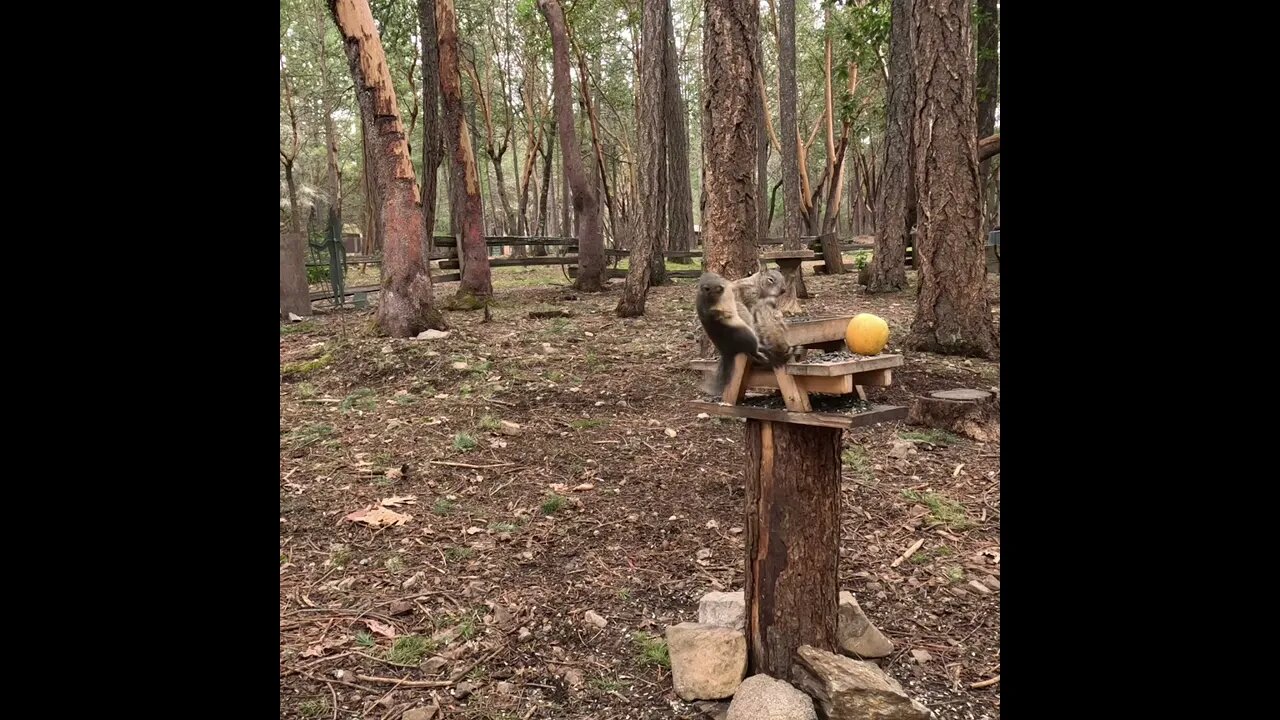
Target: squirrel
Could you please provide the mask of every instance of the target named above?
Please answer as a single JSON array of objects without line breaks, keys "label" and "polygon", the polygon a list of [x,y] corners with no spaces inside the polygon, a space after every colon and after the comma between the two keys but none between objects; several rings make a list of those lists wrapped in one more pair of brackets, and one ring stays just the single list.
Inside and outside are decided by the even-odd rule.
[{"label": "squirrel", "polygon": [[785,278],[780,271],[771,269],[762,271],[732,282],[733,286],[739,302],[749,309],[753,309],[755,305],[761,298],[781,296],[787,290]]},{"label": "squirrel", "polygon": [[709,389],[712,394],[720,394],[727,382],[732,371],[735,356],[741,353],[758,362],[770,364],[772,358],[760,352],[758,338],[752,326],[750,311],[737,299],[734,286],[716,273],[706,272],[699,278],[696,301],[696,307],[699,320],[711,341],[720,353],[720,361],[713,385]]},{"label": "squirrel", "polygon": [[785,323],[777,302],[787,289],[785,278],[779,271],[770,269],[761,271],[732,283],[739,301],[748,311],[746,318],[755,331],[760,351],[770,359],[769,365],[774,367],[786,363],[791,350],[786,337]]}]

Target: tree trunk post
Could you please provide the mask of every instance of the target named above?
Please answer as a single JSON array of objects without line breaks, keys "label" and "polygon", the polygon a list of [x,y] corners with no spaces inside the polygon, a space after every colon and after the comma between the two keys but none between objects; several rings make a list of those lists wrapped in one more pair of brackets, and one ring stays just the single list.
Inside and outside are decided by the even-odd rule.
[{"label": "tree trunk post", "polygon": [[838,572],[840,531],[841,429],[783,422],[748,419],[746,423],[746,536],[745,589],[748,674],[767,673],[779,679],[790,679],[794,653],[801,644],[835,652],[839,593]]}]

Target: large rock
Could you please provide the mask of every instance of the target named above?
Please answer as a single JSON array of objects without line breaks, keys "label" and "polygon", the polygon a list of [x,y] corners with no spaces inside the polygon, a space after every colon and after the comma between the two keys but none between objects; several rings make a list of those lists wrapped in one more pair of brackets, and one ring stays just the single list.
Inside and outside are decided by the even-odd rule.
[{"label": "large rock", "polygon": [[759,674],[748,678],[739,685],[730,704],[726,720],[817,720],[813,700],[803,692],[784,681],[778,680],[766,674]]},{"label": "large rock", "polygon": [[839,611],[837,629],[837,643],[842,653],[859,658],[879,658],[888,656],[893,651],[893,643],[880,632],[866,617],[852,593],[842,590],[839,595]]},{"label": "large rock", "polygon": [[745,599],[743,590],[735,592],[709,592],[699,601],[698,622],[704,624],[728,627],[740,630],[745,629]]},{"label": "large rock", "polygon": [[715,700],[730,697],[741,682],[746,672],[747,662],[746,638],[743,632],[730,628],[688,622],[668,627],[666,631],[674,689],[679,697],[685,701],[702,700]]},{"label": "large rock", "polygon": [[797,685],[816,700],[820,716],[826,720],[928,720],[930,713],[926,707],[908,697],[899,683],[888,676],[873,663],[851,659],[803,644],[797,651],[798,662],[792,666],[792,676]]}]

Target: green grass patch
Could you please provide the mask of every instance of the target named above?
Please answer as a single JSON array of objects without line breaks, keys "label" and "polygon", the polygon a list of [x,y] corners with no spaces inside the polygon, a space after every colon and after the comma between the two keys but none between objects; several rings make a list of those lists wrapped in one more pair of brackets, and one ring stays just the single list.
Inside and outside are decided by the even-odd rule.
[{"label": "green grass patch", "polygon": [[557,494],[551,494],[545,499],[541,505],[541,510],[544,515],[551,515],[566,507],[569,503],[568,499]]},{"label": "green grass patch", "polygon": [[948,446],[960,443],[961,438],[947,431],[936,429],[930,429],[923,431],[912,431],[900,433],[900,438],[905,440],[914,441],[921,441],[941,446]]},{"label": "green grass patch", "polygon": [[950,530],[964,530],[972,527],[974,523],[969,519],[963,506],[957,502],[937,493],[931,492],[922,493],[912,490],[904,490],[903,495],[908,501],[919,503],[929,508],[931,521],[945,525]]},{"label": "green grass patch", "polygon": [[641,636],[636,639],[637,656],[635,661],[642,666],[656,666],[670,669],[670,663],[669,649],[665,641],[659,637]]}]

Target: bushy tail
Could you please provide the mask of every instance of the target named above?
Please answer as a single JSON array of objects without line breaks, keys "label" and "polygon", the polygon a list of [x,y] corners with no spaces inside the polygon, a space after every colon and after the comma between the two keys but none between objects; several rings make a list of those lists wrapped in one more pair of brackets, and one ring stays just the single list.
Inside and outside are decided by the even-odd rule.
[{"label": "bushy tail", "polygon": [[711,395],[717,396],[721,395],[732,373],[734,364],[734,355],[722,353],[719,359],[717,371],[711,385],[707,390]]}]

